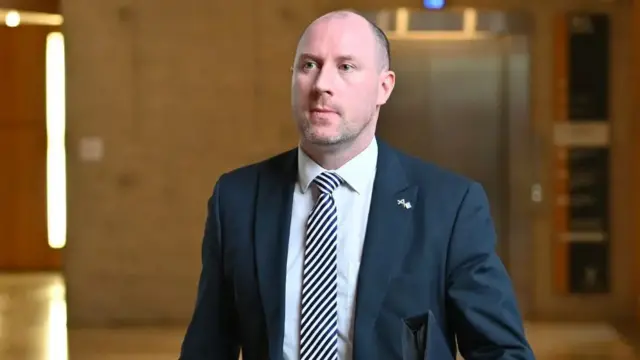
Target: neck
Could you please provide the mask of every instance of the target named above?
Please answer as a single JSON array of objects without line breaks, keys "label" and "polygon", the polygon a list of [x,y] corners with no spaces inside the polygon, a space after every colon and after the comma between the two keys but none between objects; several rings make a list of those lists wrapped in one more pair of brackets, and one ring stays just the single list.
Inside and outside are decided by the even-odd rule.
[{"label": "neck", "polygon": [[314,161],[325,169],[330,170],[335,170],[341,167],[365,150],[373,140],[374,136],[362,133],[360,137],[352,140],[351,142],[333,145],[317,145],[302,141],[301,146],[302,150]]}]

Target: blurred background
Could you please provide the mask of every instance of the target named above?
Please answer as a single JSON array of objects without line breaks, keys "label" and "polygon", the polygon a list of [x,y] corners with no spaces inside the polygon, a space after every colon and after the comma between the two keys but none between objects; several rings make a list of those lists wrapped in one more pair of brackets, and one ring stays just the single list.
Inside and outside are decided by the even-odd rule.
[{"label": "blurred background", "polygon": [[297,145],[297,134],[289,114],[290,68],[299,35],[310,21],[326,11],[342,8],[358,9],[384,29],[391,41],[392,66],[398,75],[396,89],[381,115],[378,136],[395,146],[481,181],[490,198],[499,237],[499,252],[512,277],[532,345],[540,359],[633,359],[640,342],[640,121],[640,2],[627,0],[254,0],[246,1],[0,0],[0,360],[175,359],[194,304],[206,203],[217,177],[223,172],[265,158]]}]

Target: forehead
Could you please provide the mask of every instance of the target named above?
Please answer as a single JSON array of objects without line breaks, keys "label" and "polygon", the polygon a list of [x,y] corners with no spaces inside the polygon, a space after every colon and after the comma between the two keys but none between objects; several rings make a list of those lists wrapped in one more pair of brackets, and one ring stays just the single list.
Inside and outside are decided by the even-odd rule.
[{"label": "forehead", "polygon": [[361,60],[374,60],[376,44],[372,31],[366,20],[352,15],[343,15],[341,16],[330,16],[323,18],[317,20],[309,26],[300,41],[298,48],[298,53],[308,53],[323,58],[328,58],[344,56],[356,57]]}]

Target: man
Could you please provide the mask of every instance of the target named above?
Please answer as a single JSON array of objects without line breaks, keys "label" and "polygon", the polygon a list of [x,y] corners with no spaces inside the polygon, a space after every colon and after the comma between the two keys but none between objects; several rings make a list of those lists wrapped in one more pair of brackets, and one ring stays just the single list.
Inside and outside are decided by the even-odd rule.
[{"label": "man", "polygon": [[264,161],[221,175],[210,198],[202,251],[202,270],[194,313],[182,346],[181,360],[236,360],[241,347],[243,360],[323,360],[327,359],[384,360],[402,359],[403,320],[431,312],[446,338],[444,348],[455,354],[456,342],[465,359],[534,359],[526,340],[510,281],[494,250],[495,236],[485,193],[479,184],[398,152],[374,137],[379,110],[392,93],[396,77],[389,69],[389,47],[387,39],[377,27],[352,11],[332,12],[314,21],[300,38],[292,71],[292,112],[302,136],[298,148]]}]

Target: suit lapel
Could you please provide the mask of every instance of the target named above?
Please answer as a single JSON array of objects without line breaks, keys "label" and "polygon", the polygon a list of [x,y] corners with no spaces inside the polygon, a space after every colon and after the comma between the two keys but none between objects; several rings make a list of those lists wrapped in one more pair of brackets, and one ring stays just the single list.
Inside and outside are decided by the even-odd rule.
[{"label": "suit lapel", "polygon": [[366,347],[371,343],[372,330],[390,281],[400,270],[402,262],[412,236],[413,209],[417,196],[417,187],[409,184],[406,175],[406,171],[400,163],[395,152],[380,141],[378,163],[375,179],[365,240],[359,274],[356,294],[357,298],[355,316],[354,341],[354,358],[363,358],[363,353],[367,351]]},{"label": "suit lapel", "polygon": [[259,288],[265,317],[269,347],[270,359],[280,359],[282,355],[282,347],[284,331],[284,301],[288,245],[293,196],[293,192],[297,176],[297,151],[291,151],[269,163],[260,173],[258,183],[258,192],[254,227],[255,251]]}]

